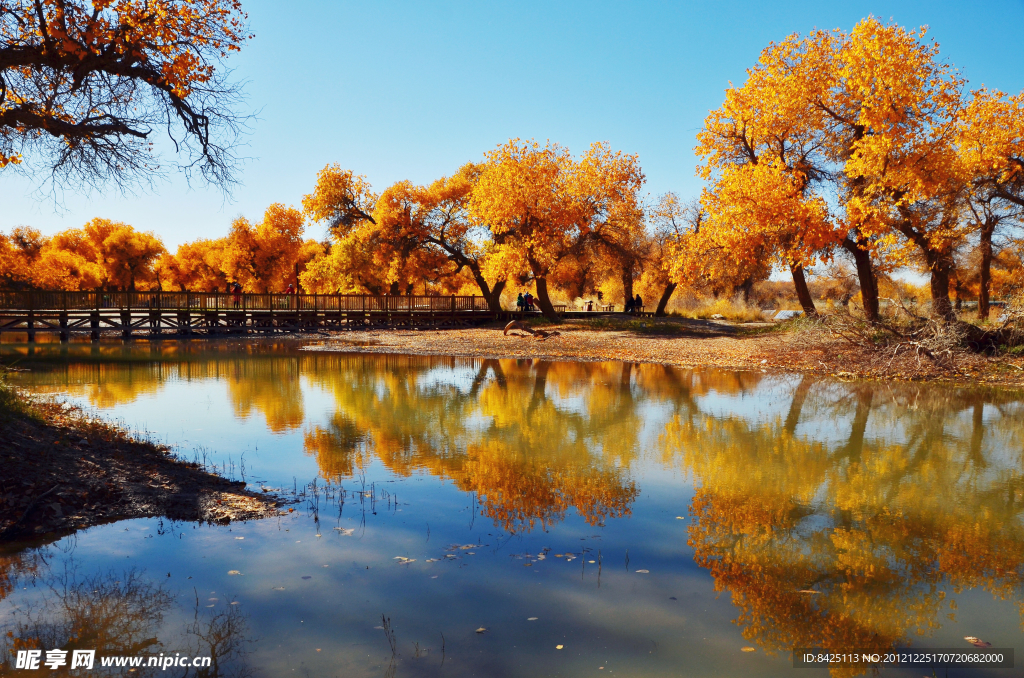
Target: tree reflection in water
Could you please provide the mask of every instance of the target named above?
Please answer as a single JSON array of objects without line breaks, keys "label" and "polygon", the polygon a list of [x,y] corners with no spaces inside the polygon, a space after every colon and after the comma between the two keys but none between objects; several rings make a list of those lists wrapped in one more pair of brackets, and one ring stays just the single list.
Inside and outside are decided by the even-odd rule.
[{"label": "tree reflection in water", "polygon": [[[947,613],[954,620],[957,608],[946,592],[978,586],[998,598],[1020,597],[1024,563],[1024,484],[1019,403],[1014,394],[911,386],[843,385],[803,379],[792,391],[787,416],[759,424],[737,416],[715,417],[699,413],[679,414],[667,428],[663,443],[692,473],[697,484],[688,539],[698,563],[713,574],[717,590],[731,592],[744,636],[770,652],[788,652],[795,647],[865,648],[897,646],[933,632]],[[797,434],[802,423],[826,429],[811,436]],[[839,669],[834,675],[856,675],[859,669]],[[986,423],[986,407],[996,416]]]},{"label": "tree reflection in water", "polygon": [[[238,607],[227,605],[223,612],[202,612],[197,598],[192,620],[176,633],[164,625],[164,616],[173,608],[174,598],[163,586],[152,583],[146,576],[133,569],[118,574],[113,572],[79,577],[73,557],[64,561],[64,571],[56,575],[40,574],[39,551],[23,551],[17,559],[7,558],[4,563],[4,582],[34,576],[44,581],[48,591],[39,605],[13,611],[13,618],[8,620],[0,644],[0,656],[7,658],[3,663],[11,666],[18,650],[66,650],[68,659],[74,650],[96,650],[95,670],[100,671],[99,657],[108,656],[158,656],[162,653],[192,657],[211,657],[211,667],[175,667],[170,674],[158,667],[102,669],[115,675],[173,675],[198,678],[230,677],[244,678],[252,674],[245,660],[252,641],[247,638],[247,622]],[[82,669],[70,670],[70,658],[65,666],[49,673],[75,675]]]},{"label": "tree reflection in water", "polygon": [[[116,367],[83,364],[33,376],[39,389],[75,390],[103,402],[154,390],[166,379],[224,379],[237,416],[263,415],[272,431],[303,431],[305,452],[314,456],[325,479],[342,480],[359,475],[377,460],[397,475],[433,474],[477,495],[482,513],[504,529],[519,532],[550,526],[575,511],[591,524],[629,516],[641,489],[636,480],[639,463],[685,474],[695,482],[689,542],[697,562],[711,573],[718,591],[730,591],[744,636],[770,653],[810,646],[854,648],[903,644],[934,631],[957,609],[949,593],[978,587],[998,598],[1020,599],[1024,562],[1024,408],[1017,392],[903,384],[852,384],[796,377],[612,363],[570,363],[267,351],[253,349],[237,355],[226,351],[168,353],[155,362]],[[303,384],[322,389],[333,398],[333,412],[324,424],[308,424],[302,398]]]}]

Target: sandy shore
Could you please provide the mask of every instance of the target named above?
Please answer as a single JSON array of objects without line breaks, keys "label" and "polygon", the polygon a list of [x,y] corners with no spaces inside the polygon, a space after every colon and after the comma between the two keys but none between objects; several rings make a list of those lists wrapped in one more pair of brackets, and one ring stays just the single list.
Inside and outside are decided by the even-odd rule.
[{"label": "sandy shore", "polygon": [[494,358],[597,361],[604,360],[665,364],[683,367],[714,367],[744,370],[815,373],[843,378],[869,378],[907,380],[931,380],[1024,386],[1024,357],[1000,358],[971,354],[959,359],[954,370],[939,367],[918,355],[902,355],[893,360],[830,335],[826,331],[802,326],[772,329],[763,325],[735,325],[724,322],[672,319],[670,328],[651,325],[639,331],[590,328],[569,323],[545,328],[561,334],[543,340],[513,332],[506,336],[498,326],[436,331],[400,331],[386,330],[338,333],[305,349],[347,352],[461,356]]}]

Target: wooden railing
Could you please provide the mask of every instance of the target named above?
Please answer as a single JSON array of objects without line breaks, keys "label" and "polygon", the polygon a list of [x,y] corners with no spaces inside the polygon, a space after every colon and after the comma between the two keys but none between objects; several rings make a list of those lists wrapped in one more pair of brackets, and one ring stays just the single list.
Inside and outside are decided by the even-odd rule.
[{"label": "wooden railing", "polygon": [[32,291],[28,292],[0,292],[0,310],[41,311],[84,311],[110,309],[131,310],[145,310],[232,311],[236,310],[257,311],[289,311],[396,312],[485,312],[489,310],[486,299],[481,296],[431,296],[401,295],[391,296],[324,294],[287,294],[175,292],[89,292]]}]

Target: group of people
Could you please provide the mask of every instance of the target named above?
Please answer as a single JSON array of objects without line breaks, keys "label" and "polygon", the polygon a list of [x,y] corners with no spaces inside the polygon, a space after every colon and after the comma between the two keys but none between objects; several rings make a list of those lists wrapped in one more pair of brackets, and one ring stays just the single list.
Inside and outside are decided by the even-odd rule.
[{"label": "group of people", "polygon": [[519,312],[534,311],[535,299],[532,294],[528,292],[525,293],[519,292],[516,303],[517,309]]},{"label": "group of people", "polygon": [[[517,298],[516,305],[518,312],[534,311],[535,297],[529,292],[520,292]],[[629,297],[624,309],[625,313],[639,313],[643,311],[644,303],[639,292],[633,297]],[[588,301],[583,304],[586,311],[594,311],[593,301]],[[602,295],[598,293],[599,302]]]}]

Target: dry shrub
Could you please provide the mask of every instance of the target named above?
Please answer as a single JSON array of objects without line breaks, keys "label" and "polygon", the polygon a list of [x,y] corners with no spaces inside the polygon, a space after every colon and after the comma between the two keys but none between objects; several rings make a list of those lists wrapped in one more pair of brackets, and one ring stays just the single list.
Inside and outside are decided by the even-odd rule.
[{"label": "dry shrub", "polygon": [[958,375],[977,369],[984,356],[1007,352],[1015,353],[1024,340],[1024,312],[1020,303],[1010,308],[1000,325],[986,328],[959,320],[944,321],[920,316],[896,298],[881,321],[872,323],[846,312],[835,313],[822,318],[823,327],[834,337],[840,338],[860,350],[862,362],[874,372],[881,374],[913,372],[922,376],[939,374]]}]

